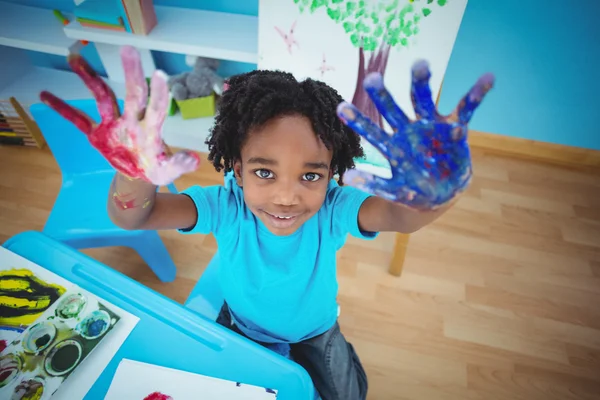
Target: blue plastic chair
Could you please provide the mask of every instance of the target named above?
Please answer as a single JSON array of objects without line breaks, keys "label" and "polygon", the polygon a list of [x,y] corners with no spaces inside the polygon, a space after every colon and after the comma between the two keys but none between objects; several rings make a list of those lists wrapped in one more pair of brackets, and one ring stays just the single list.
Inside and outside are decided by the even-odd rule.
[{"label": "blue plastic chair", "polygon": [[224,297],[221,291],[218,280],[219,258],[218,251],[211,260],[197,283],[192,290],[184,304],[186,307],[207,318],[214,321],[217,317],[222,305],[224,301]]},{"label": "blue plastic chair", "polygon": [[[159,235],[156,231],[135,230],[125,230],[115,225],[108,216],[107,207],[110,185],[116,171],[96,149],[92,147],[84,133],[49,107],[42,103],[31,105],[30,110],[60,168],[62,176],[62,186],[43,230],[45,234],[76,249],[82,249],[115,246],[123,246],[133,248],[149,266],[160,280],[166,282],[174,281],[176,274],[176,267]],[[67,103],[81,110],[99,123],[100,119],[95,100],[70,100]],[[170,185],[169,190],[176,192],[175,186]],[[123,110],[123,102],[119,100],[119,107]]]}]

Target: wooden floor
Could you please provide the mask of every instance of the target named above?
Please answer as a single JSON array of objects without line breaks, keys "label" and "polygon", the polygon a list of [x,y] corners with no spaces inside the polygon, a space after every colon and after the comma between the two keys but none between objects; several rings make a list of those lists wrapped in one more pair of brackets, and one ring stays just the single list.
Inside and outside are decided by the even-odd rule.
[{"label": "wooden floor", "polygon": [[[475,179],[471,188],[454,208],[440,220],[411,237],[403,275],[398,279],[387,274],[387,267],[391,257],[393,235],[385,234],[373,242],[350,240],[339,255],[339,275],[342,330],[355,346],[366,367],[370,383],[369,399],[476,400],[514,399],[532,400],[600,399],[600,178],[598,174],[489,155],[475,151],[474,156]],[[23,230],[41,230],[59,189],[60,173],[48,150],[0,147],[0,242]],[[217,247],[212,236],[184,236],[172,231],[161,234],[178,267],[177,280],[166,285],[159,282],[129,249],[97,249],[84,252],[182,303]],[[205,165],[200,171],[176,182],[180,189],[194,183],[211,184],[221,182],[221,177]]]}]

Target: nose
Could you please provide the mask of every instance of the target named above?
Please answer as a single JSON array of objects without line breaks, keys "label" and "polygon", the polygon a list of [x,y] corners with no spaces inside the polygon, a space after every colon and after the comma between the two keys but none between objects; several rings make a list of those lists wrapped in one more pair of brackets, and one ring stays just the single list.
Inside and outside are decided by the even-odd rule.
[{"label": "nose", "polygon": [[295,205],[299,203],[298,184],[291,179],[280,179],[277,183],[274,192],[273,203],[280,206],[291,206]]}]

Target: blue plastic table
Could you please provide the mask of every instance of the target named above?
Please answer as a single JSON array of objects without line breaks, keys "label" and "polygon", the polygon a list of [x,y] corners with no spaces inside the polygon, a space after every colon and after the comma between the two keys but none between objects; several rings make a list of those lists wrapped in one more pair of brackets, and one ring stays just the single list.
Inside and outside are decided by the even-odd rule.
[{"label": "blue plastic table", "polygon": [[103,399],[110,385],[117,367],[122,359],[126,358],[234,381],[277,389],[279,400],[313,399],[314,390],[309,375],[298,365],[242,337],[186,308],[182,305],[144,286],[121,273],[89,257],[38,232],[28,231],[14,236],[4,243],[5,248],[47,269],[96,295],[137,316],[140,320],[127,339],[87,394],[85,399]]}]

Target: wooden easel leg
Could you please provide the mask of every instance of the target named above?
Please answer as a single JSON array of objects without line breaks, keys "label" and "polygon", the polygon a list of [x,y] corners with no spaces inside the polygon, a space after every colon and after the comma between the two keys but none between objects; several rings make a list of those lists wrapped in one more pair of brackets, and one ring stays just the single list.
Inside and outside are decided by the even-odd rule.
[{"label": "wooden easel leg", "polygon": [[409,234],[396,233],[393,257],[389,269],[389,273],[394,276],[400,276],[402,272],[403,267],[406,254],[409,237]]}]

